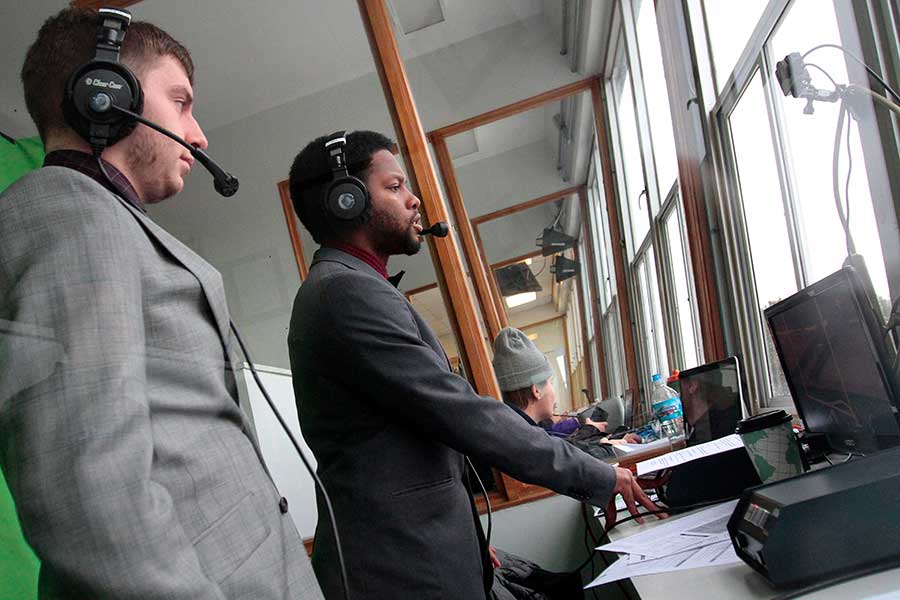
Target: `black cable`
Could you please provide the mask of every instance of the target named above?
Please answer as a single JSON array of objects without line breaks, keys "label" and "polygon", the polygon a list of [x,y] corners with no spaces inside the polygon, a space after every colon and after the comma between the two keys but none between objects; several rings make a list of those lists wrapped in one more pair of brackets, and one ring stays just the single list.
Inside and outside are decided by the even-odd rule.
[{"label": "black cable", "polygon": [[[492,510],[487,491],[483,482],[473,464],[467,455],[464,456],[469,468],[466,475],[468,481],[469,473],[474,474],[475,478],[478,483],[485,502],[486,508],[487,521],[488,523],[486,535],[486,546],[488,554],[488,559],[491,564],[492,562],[490,559],[490,544],[492,532]],[[471,484],[469,480],[469,488],[471,494]]]},{"label": "black cable", "polygon": [[115,184],[113,182],[111,177],[107,171],[101,158],[99,153],[95,151],[94,156],[96,160],[97,165],[100,171],[109,184],[115,188]]},{"label": "black cable", "polygon": [[861,59],[851,52],[844,49],[842,46],[834,44],[821,44],[810,49],[802,55],[803,60],[814,51],[824,48],[832,48],[840,51],[866,69],[867,72],[882,85],[884,89],[890,93],[897,101],[900,101],[900,95],[889,85],[885,81],[880,75],[871,68]]},{"label": "black cable", "polygon": [[16,139],[12,137],[1,131],[0,132],[0,137],[1,137],[9,142],[14,145],[16,145]]},{"label": "black cable", "polygon": [[302,451],[297,440],[289,428],[280,412],[276,407],[260,378],[253,362],[233,321],[230,321],[230,327],[239,345],[255,381],[272,411],[282,428],[288,436],[302,462],[313,479],[324,499],[335,543],[341,578],[344,599],[349,600],[350,596],[348,580],[345,563],[339,538],[338,530],[330,498],[321,481]]}]

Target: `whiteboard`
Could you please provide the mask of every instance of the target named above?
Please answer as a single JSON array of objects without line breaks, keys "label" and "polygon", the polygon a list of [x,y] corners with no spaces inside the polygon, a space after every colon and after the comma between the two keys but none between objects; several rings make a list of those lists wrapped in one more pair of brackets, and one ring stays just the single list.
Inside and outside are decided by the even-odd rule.
[{"label": "whiteboard", "polygon": [[[301,536],[306,539],[314,536],[317,518],[314,483],[296,452],[289,438],[281,427],[248,369],[243,367],[238,373],[237,379],[241,404],[245,409],[249,400],[251,415],[264,459],[275,484],[282,496],[288,499],[289,511]],[[312,468],[316,469],[316,462],[300,431],[290,372],[286,370],[256,365],[256,369],[271,398],[300,445]]]}]

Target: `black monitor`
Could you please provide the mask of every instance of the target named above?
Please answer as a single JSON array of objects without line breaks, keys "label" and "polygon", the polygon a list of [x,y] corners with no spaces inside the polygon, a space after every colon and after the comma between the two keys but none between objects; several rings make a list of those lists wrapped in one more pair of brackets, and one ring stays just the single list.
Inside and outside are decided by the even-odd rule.
[{"label": "black monitor", "polygon": [[689,446],[705,443],[734,433],[738,423],[742,418],[743,395],[739,364],[736,357],[731,357],[683,371],[679,374],[680,390],[685,426],[686,441]]},{"label": "black monitor", "polygon": [[808,431],[825,434],[830,446],[836,450],[866,453],[900,444],[900,421],[898,417],[894,379],[891,373],[895,352],[885,340],[880,322],[867,297],[865,284],[853,267],[846,267],[765,310],[765,314],[782,367],[797,410]]}]

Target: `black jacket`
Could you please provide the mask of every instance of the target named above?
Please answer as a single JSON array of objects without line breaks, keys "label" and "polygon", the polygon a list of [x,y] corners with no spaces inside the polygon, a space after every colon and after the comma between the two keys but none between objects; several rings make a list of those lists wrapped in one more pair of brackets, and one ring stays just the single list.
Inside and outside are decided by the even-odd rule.
[{"label": "black jacket", "polygon": [[[477,395],[466,380],[453,374],[437,337],[400,292],[363,261],[339,250],[320,248],[295,301],[288,340],[295,393],[302,432],[318,463],[317,469],[333,503],[350,579],[351,594],[354,600],[400,598],[456,598],[468,600],[485,596],[480,526],[470,494],[464,485],[464,453],[501,469],[520,480],[542,485],[573,497],[605,506],[615,483],[615,472],[607,465],[529,426],[501,402]],[[327,599],[341,598],[334,544],[321,497],[313,564]]]}]

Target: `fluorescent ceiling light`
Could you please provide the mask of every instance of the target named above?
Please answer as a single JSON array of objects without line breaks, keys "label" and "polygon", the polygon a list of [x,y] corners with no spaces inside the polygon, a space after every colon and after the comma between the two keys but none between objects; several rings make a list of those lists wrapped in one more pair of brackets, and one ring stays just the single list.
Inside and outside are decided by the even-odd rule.
[{"label": "fluorescent ceiling light", "polygon": [[505,297],[505,301],[508,307],[512,308],[529,303],[536,300],[537,292],[526,292]]}]

